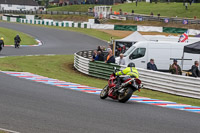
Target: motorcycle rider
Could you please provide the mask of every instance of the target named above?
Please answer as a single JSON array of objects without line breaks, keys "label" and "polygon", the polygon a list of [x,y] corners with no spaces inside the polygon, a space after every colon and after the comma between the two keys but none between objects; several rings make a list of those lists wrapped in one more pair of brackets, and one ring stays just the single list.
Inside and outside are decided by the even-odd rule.
[{"label": "motorcycle rider", "polygon": [[2,36],[0,39],[0,52],[2,49],[3,46],[4,48],[4,38]]},{"label": "motorcycle rider", "polygon": [[115,88],[119,88],[120,84],[121,84],[121,80],[120,76],[123,75],[128,75],[133,78],[139,78],[139,74],[136,68],[135,69],[135,64],[134,63],[130,63],[129,62],[128,67],[127,66],[124,70],[116,72],[116,73],[113,74],[116,76],[117,76],[117,84]]},{"label": "motorcycle rider", "polygon": [[[21,40],[22,39],[18,36],[20,35],[16,35],[15,39],[14,37],[15,44],[15,48],[19,47],[17,48],[19,48]],[[18,43],[18,47],[17,45]]]}]

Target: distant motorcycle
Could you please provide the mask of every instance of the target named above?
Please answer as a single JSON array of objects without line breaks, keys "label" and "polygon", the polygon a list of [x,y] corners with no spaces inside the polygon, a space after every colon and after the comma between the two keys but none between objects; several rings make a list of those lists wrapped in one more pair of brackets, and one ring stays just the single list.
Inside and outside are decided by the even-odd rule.
[{"label": "distant motorcycle", "polygon": [[109,79],[108,81],[108,85],[105,86],[102,90],[100,94],[100,98],[103,99],[107,98],[108,97],[109,97],[113,99],[118,100],[120,102],[124,103],[128,101],[132,95],[137,89],[139,92],[142,87],[141,80],[137,79],[138,78],[133,78],[127,75],[123,76],[124,77],[119,77],[121,81],[121,85],[117,88],[115,88],[117,84],[117,81],[115,76],[113,75],[115,74],[111,74]]},{"label": "distant motorcycle", "polygon": [[15,42],[15,46],[14,44],[15,48],[19,48],[20,44],[19,42]]}]

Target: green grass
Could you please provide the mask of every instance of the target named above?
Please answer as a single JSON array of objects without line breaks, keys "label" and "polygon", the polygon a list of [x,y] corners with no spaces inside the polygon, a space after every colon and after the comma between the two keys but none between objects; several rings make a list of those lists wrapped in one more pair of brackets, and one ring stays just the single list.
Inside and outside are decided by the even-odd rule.
[{"label": "green grass", "polygon": [[[112,6],[112,10],[115,11],[119,11],[119,9],[122,9],[123,12],[127,12],[131,13],[131,12],[133,9],[136,14],[143,14],[150,15],[150,14],[152,11],[154,15],[160,14],[161,16],[176,17],[188,18],[192,18],[195,16],[198,18],[200,18],[200,3],[192,3],[191,7],[188,3],[188,10],[185,10],[185,6],[183,6],[183,3],[178,3],[172,2],[168,4],[169,3],[162,3],[158,2],[157,4],[153,3],[139,2],[137,8],[135,3],[130,3],[115,5]],[[78,11],[83,12],[87,12],[89,7],[94,7],[94,5],[73,5],[71,6],[58,7],[50,8],[47,10],[56,11],[74,11],[72,12]]]},{"label": "green grass", "polygon": [[55,7],[48,8],[49,11],[64,11],[79,12],[88,12],[89,7],[90,8],[94,8],[94,5],[71,5],[69,6]]},{"label": "green grass", "polygon": [[88,21],[88,19],[92,19],[93,17],[85,15],[56,15],[42,14],[44,15],[37,15],[42,18],[40,19],[51,19],[59,21],[64,21],[65,20],[79,22],[80,21],[81,22],[85,21],[84,22]]},{"label": "green grass", "polygon": [[200,13],[199,15],[200,9],[200,3],[192,3],[191,7],[188,3],[188,10],[185,9],[185,6],[183,6],[183,3],[158,3],[156,4],[154,3],[138,2],[138,4],[137,8],[135,3],[131,3],[116,5],[113,6],[113,11],[119,11],[119,9],[122,9],[123,12],[128,12],[130,13],[133,9],[135,13],[140,14],[145,14],[150,15],[150,14],[152,11],[154,15],[160,14],[161,16],[176,17],[188,18],[192,18],[195,16],[198,18],[200,18]]},{"label": "green grass", "polygon": [[[0,61],[0,70],[7,71],[18,71],[29,72],[40,75],[50,77],[48,78],[53,78],[66,81],[69,82],[77,83],[94,87],[103,88],[107,83],[107,81],[105,80],[100,79],[88,76],[74,70],[73,65],[73,55],[57,55],[55,56],[40,56],[22,57],[11,57],[1,58]],[[200,106],[200,100],[196,99],[177,96],[173,95],[145,89],[142,89],[141,92],[136,92],[135,94],[140,96],[158,99],[177,102],[178,103],[188,104],[196,106]],[[17,62],[15,61],[18,60]]]},{"label": "green grass", "polygon": [[5,131],[1,131],[0,129],[0,133],[9,133]]},{"label": "green grass", "polygon": [[3,37],[4,39],[5,46],[6,45],[14,45],[14,37],[18,34],[20,37],[22,41],[21,40],[21,45],[31,45],[36,44],[36,42],[34,38],[24,33],[17,31],[13,30],[0,27],[0,37]]}]

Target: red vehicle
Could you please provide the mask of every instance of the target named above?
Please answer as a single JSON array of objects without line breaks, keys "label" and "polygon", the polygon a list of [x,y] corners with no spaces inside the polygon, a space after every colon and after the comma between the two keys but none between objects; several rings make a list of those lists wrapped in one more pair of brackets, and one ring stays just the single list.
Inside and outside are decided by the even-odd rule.
[{"label": "red vehicle", "polygon": [[140,91],[140,89],[142,86],[141,81],[139,79],[130,77],[131,76],[126,75],[119,77],[121,81],[120,87],[116,88],[117,83],[117,79],[115,75],[114,77],[114,73],[113,75],[112,73],[108,81],[108,85],[105,86],[102,90],[100,94],[100,98],[103,99],[107,98],[108,97],[112,98],[113,99],[118,100],[120,102],[124,103],[128,101],[132,95],[136,90]]}]

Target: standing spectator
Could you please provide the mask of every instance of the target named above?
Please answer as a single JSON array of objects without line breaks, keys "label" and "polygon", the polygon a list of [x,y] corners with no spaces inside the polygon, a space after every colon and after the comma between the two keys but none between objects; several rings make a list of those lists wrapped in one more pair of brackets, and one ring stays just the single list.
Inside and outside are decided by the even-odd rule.
[{"label": "standing spectator", "polygon": [[198,68],[199,66],[199,62],[197,61],[195,61],[194,64],[191,69],[192,75],[192,77],[200,77],[200,72]]},{"label": "standing spectator", "polygon": [[132,14],[134,14],[134,10],[132,10]]},{"label": "standing spectator", "polygon": [[123,14],[122,9],[119,9],[120,16],[121,15]]},{"label": "standing spectator", "polygon": [[136,8],[137,6],[138,0],[136,0]]},{"label": "standing spectator", "polygon": [[97,51],[95,49],[93,52],[92,61],[97,61],[98,59]]},{"label": "standing spectator", "polygon": [[105,62],[106,63],[115,63],[115,57],[113,55],[112,50],[110,50]]},{"label": "standing spectator", "polygon": [[125,59],[123,58],[124,56],[121,52],[120,56],[119,65],[125,65]]},{"label": "standing spectator", "polygon": [[111,49],[112,51],[111,45],[108,45],[107,51],[108,53]]},{"label": "standing spectator", "polygon": [[192,0],[189,0],[190,6],[192,4]]},{"label": "standing spectator", "polygon": [[174,64],[170,65],[169,71],[173,74],[182,75],[182,72],[180,67],[177,63],[177,60],[175,59],[174,58],[173,63]]},{"label": "standing spectator", "polygon": [[104,54],[100,51],[97,52],[98,60],[99,61],[104,61]]},{"label": "standing spectator", "polygon": [[188,8],[188,3],[186,1],[185,6],[186,11]]},{"label": "standing spectator", "polygon": [[150,70],[157,71],[157,67],[154,62],[154,59],[150,59],[150,61],[151,62],[147,63],[147,69]]},{"label": "standing spectator", "polygon": [[99,46],[98,45],[97,52],[100,51],[102,52],[102,48]]},{"label": "standing spectator", "polygon": [[4,38],[2,36],[0,39],[0,52],[2,49],[3,46],[4,48]]},{"label": "standing spectator", "polygon": [[150,15],[151,15],[152,18],[153,16],[153,12],[152,11]]}]

